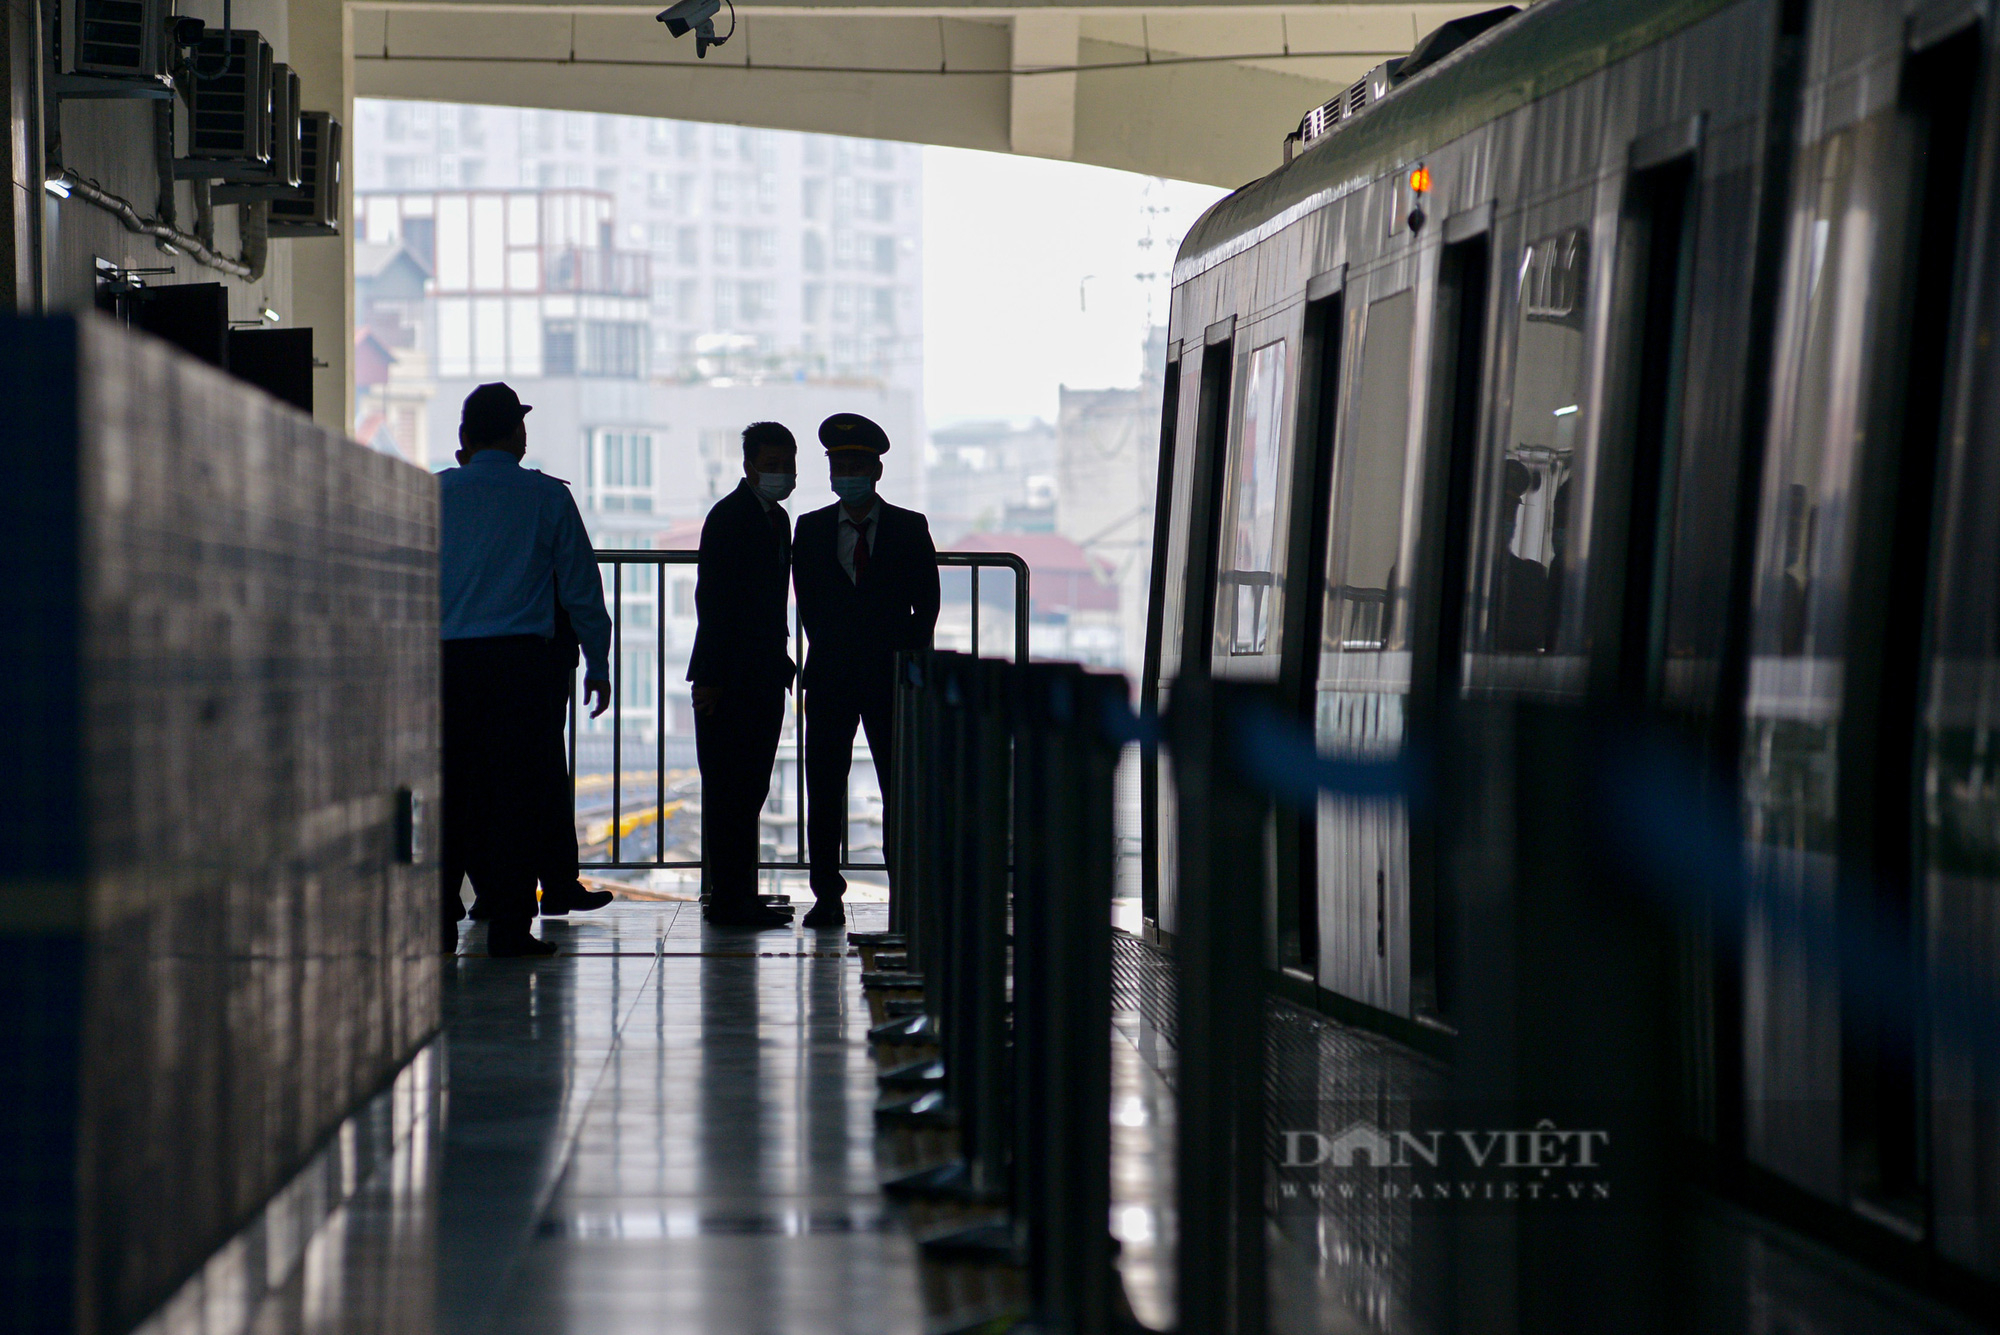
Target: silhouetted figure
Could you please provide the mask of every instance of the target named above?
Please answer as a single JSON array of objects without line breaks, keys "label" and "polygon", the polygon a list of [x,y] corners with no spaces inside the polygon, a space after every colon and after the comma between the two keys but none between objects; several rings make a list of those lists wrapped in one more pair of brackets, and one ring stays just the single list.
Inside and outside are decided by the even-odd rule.
[{"label": "silhouetted figure", "polygon": [[803,924],[829,927],[843,924],[841,854],[848,813],[848,785],[856,727],[865,727],[885,806],[885,830],[895,820],[892,733],[894,654],[930,647],[941,600],[935,548],[924,515],[888,504],[874,492],[890,442],[876,422],[844,412],[825,419],[819,429],[838,503],[800,517],[794,547],[794,587],[809,648],[801,679],[805,700],[810,880],[816,903]]},{"label": "silhouetted figure", "polygon": [[[545,796],[541,807],[546,821],[535,851],[535,873],[541,889],[539,912],[544,916],[563,916],[573,911],[591,911],[608,905],[615,897],[611,892],[590,890],[581,883],[579,850],[576,836],[574,798],[563,735],[566,730],[575,671],[581,660],[581,646],[557,589],[552,592],[554,632],[549,646],[547,687],[556,722],[548,738],[554,747],[544,747]],[[469,913],[475,921],[491,918],[490,906],[476,899]],[[455,456],[462,466],[470,456],[463,448]]]},{"label": "silhouetted figure", "polygon": [[534,888],[548,828],[549,757],[561,753],[561,720],[549,703],[555,622],[551,586],[574,623],[586,661],[586,691],[595,718],[609,705],[609,622],[593,550],[576,507],[563,483],[519,465],[526,450],[525,407],[507,385],[480,385],[464,401],[460,431],[463,464],[440,475],[440,617],[443,642],[443,946],[455,950],[460,878],[468,874],[490,917],[489,952],[498,957],[553,954],[554,948],[533,937]]},{"label": "silhouetted figure", "polygon": [[757,895],[761,812],[767,798],[783,722],[786,697],[797,671],[790,657],[786,609],[791,552],[789,515],[779,503],[794,490],[797,442],[782,424],[760,421],[743,430],[743,482],[711,508],[701,531],[696,594],[698,628],[689,666],[702,790],[701,829],[706,920],[713,924],[761,929],[789,926],[790,914],[760,904]]},{"label": "silhouetted figure", "polygon": [[1525,497],[1536,485],[1529,468],[1512,458],[1504,462],[1497,559],[1497,614],[1495,620],[1495,649],[1500,652],[1540,652],[1545,642],[1548,612],[1548,571],[1538,562],[1515,555],[1512,549]]}]

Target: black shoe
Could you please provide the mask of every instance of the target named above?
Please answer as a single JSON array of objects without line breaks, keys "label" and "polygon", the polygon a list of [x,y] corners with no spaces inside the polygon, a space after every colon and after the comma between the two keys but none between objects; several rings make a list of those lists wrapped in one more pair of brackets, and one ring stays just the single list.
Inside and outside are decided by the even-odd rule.
[{"label": "black shoe", "polygon": [[704,921],[711,926],[768,930],[791,927],[791,915],[760,904],[742,908],[725,909],[712,905],[704,912]]},{"label": "black shoe", "polygon": [[489,937],[488,956],[495,958],[536,958],[552,956],[558,952],[554,945],[525,932],[518,936]]},{"label": "black shoe", "polygon": [[569,887],[553,892],[545,890],[540,903],[541,916],[562,916],[574,911],[593,911],[611,903],[615,896],[613,892],[591,890],[576,882]]},{"label": "black shoe", "polygon": [[489,921],[492,917],[492,911],[483,900],[476,899],[466,916],[475,921]]},{"label": "black shoe", "polygon": [[802,925],[809,928],[832,928],[844,926],[845,920],[842,903],[838,900],[821,900],[802,918]]}]

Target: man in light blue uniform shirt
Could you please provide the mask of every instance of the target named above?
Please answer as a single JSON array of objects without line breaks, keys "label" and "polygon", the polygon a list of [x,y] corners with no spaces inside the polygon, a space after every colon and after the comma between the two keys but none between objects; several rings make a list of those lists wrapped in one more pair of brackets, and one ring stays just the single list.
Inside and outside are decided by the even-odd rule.
[{"label": "man in light blue uniform shirt", "polygon": [[481,384],[465,399],[460,428],[462,466],[440,473],[440,618],[443,643],[443,947],[455,952],[461,878],[467,875],[490,914],[489,953],[497,957],[549,955],[555,948],[532,936],[538,843],[546,818],[548,757],[561,753],[560,717],[544,706],[558,600],[567,613],[584,653],[586,698],[593,718],[609,707],[611,629],[594,552],[575,504],[563,482],[520,466],[526,450],[525,407],[508,385]]}]

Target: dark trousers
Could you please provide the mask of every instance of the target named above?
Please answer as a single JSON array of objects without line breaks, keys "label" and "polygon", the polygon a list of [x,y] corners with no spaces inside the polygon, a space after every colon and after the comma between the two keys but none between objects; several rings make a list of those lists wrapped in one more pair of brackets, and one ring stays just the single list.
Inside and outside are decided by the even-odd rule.
[{"label": "dark trousers", "polygon": [[526,935],[534,915],[537,852],[546,835],[547,758],[561,747],[560,730],[549,736],[555,717],[547,702],[548,647],[538,636],[443,641],[443,746],[442,919],[448,941],[463,911],[459,896],[461,878],[469,874],[479,898],[491,909],[493,934]]},{"label": "dark trousers", "polygon": [[701,775],[701,833],[704,888],[713,907],[734,912],[747,911],[756,904],[758,864],[760,860],[760,815],[768,794],[782,728],[787,691],[781,686],[730,685],[722,691],[709,715],[697,712],[695,720],[697,759]]},{"label": "dark trousers", "polygon": [[842,847],[848,820],[848,788],[856,726],[865,728],[885,806],[885,830],[893,793],[893,696],[887,693],[861,695],[823,688],[805,693],[805,735],[810,883],[816,900],[840,900],[846,884],[840,869]]},{"label": "dark trousers", "polygon": [[566,897],[578,884],[579,859],[568,755],[564,740],[576,667],[567,654],[553,654],[546,675],[545,707],[549,713],[544,735],[537,735],[538,746],[546,742],[543,767],[546,774],[545,836],[539,847],[535,868],[544,896]]}]

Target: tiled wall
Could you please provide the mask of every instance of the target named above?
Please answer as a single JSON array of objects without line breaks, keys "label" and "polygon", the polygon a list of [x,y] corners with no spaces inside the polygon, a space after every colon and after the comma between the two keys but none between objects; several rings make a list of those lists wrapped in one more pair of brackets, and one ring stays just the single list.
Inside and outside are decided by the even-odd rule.
[{"label": "tiled wall", "polygon": [[0,983],[0,1005],[24,1008],[43,1051],[5,1081],[42,1108],[1,1114],[55,1158],[43,1171],[0,1169],[0,1254],[34,1242],[7,1263],[36,1296],[29,1312],[0,1316],[0,1328],[125,1332],[262,1205],[342,1118],[384,1083],[439,1023],[434,868],[397,861],[396,791],[407,786],[438,810],[435,484],[425,473],[332,436],[273,400],[152,341],[93,321],[0,326],[0,456],[14,480],[0,495],[9,573],[0,578],[0,658],[17,677],[16,720],[1,722],[0,801],[0,954],[73,963],[82,980]]}]

